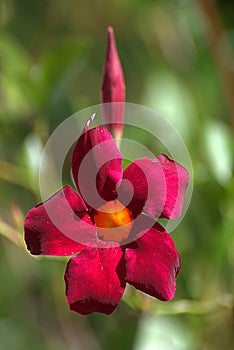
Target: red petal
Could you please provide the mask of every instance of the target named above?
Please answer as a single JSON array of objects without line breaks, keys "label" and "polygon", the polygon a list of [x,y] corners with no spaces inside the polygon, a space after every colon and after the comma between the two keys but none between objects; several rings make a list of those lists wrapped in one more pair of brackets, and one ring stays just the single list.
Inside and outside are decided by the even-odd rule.
[{"label": "red petal", "polygon": [[53,196],[47,201],[31,209],[28,213],[25,222],[25,240],[28,248],[33,255],[45,255],[64,256],[71,255],[80,251],[85,246],[81,243],[89,243],[90,241],[95,239],[96,229],[93,225],[91,220],[86,213],[87,209],[83,201],[71,187],[65,186],[64,188]]},{"label": "red petal", "polygon": [[108,27],[108,43],[105,61],[103,70],[102,85],[102,103],[113,102],[121,102],[117,103],[103,105],[103,115],[104,123],[114,123],[109,127],[116,137],[121,137],[122,133],[123,125],[124,108],[125,94],[125,88],[124,77],[115,42],[114,31],[112,27]]},{"label": "red petal", "polygon": [[161,300],[168,300],[173,299],[176,288],[176,277],[179,272],[180,266],[180,258],[173,241],[169,234],[159,224],[155,224],[155,226],[142,235],[135,243],[135,249],[131,248],[127,248],[125,253],[126,269],[126,281],[138,289]]},{"label": "red petal", "polygon": [[[118,199],[131,210],[135,217],[142,212],[143,208],[146,213],[153,216],[159,217],[161,213],[164,206],[166,195],[166,185],[164,175],[158,161],[147,158],[142,158],[135,161],[128,166],[125,170],[123,174],[123,181],[120,185],[118,192]],[[128,205],[130,195],[132,198]]]},{"label": "red petal", "polygon": [[[164,217],[170,219],[177,219],[181,214],[183,206],[183,198],[189,180],[189,176],[186,169],[174,161],[163,155],[161,155],[155,159],[145,158],[136,160],[126,168],[123,174],[123,180],[128,180],[122,182],[118,190],[119,195],[118,199],[130,209],[136,216],[143,210],[146,213],[155,217]],[[129,204],[129,198],[132,193],[132,198]],[[131,188],[132,185],[133,191]]]},{"label": "red petal", "polygon": [[181,215],[183,207],[184,201],[184,194],[186,190],[189,180],[189,175],[187,170],[182,166],[165,155],[161,155],[157,157],[165,176],[167,193],[166,191],[166,199],[164,207],[162,213],[161,217],[164,217],[170,219],[177,219]]},{"label": "red petal", "polygon": [[117,147],[113,138],[107,129],[101,126],[96,127],[86,131],[80,136],[73,151],[72,164],[72,170],[75,183],[87,205],[96,209],[105,203],[103,200],[112,200],[116,198],[115,186],[122,179],[122,156]]},{"label": "red petal", "polygon": [[67,300],[71,310],[78,312],[85,315],[94,312],[101,312],[107,314],[112,313],[119,303],[123,294],[125,287],[125,272],[123,254],[122,250],[118,247],[116,248],[105,248],[101,249],[95,248],[88,248],[80,252],[77,257],[71,259],[68,264],[65,275]]}]

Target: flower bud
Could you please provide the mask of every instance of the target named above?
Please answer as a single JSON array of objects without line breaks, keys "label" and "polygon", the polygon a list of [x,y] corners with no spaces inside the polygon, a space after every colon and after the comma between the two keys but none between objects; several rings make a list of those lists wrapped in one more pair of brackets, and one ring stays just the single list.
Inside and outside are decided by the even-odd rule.
[{"label": "flower bud", "polygon": [[103,69],[102,84],[102,100],[103,106],[102,110],[103,116],[103,122],[108,124],[108,128],[112,133],[114,137],[119,138],[122,136],[123,130],[124,111],[125,93],[125,86],[124,77],[121,65],[116,46],[114,32],[113,28],[109,26],[107,30],[108,35],[107,42],[107,49],[106,56]]}]

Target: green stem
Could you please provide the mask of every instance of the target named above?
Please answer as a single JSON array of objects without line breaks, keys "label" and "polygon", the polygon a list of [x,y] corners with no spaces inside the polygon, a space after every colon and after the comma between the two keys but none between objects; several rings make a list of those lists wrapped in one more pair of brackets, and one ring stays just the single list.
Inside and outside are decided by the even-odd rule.
[{"label": "green stem", "polygon": [[217,69],[217,70],[223,90],[223,93],[226,104],[227,111],[229,115],[230,121],[234,133],[234,73],[233,69],[234,65],[234,61],[232,51],[228,40],[225,31],[223,24],[218,11],[213,0],[196,0],[196,2],[203,18],[204,18],[204,28],[207,39],[208,46]]},{"label": "green stem", "polygon": [[19,247],[24,245],[22,237],[19,232],[14,229],[14,228],[9,225],[3,220],[0,217],[0,235],[4,236],[6,238],[17,246]]}]

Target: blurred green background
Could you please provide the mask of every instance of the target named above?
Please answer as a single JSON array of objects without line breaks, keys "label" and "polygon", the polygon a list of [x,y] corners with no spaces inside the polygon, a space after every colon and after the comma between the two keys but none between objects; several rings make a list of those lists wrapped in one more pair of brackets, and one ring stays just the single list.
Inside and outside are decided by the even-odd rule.
[{"label": "blurred green background", "polygon": [[[80,349],[95,350],[123,349],[146,350],[230,350],[234,348],[234,183],[233,174],[234,148],[233,136],[234,128],[234,68],[233,61],[234,39],[234,1],[146,0],[86,0],[0,0],[0,234],[0,350],[76,350]],[[127,101],[148,106],[160,112],[171,121],[184,138],[192,159],[194,170],[194,191],[192,201],[186,217],[172,234],[181,255],[182,270],[177,280],[177,291],[175,299],[167,303],[160,302],[130,288],[116,311],[110,316],[95,314],[85,317],[69,311],[65,300],[63,276],[66,264],[66,260],[50,258],[32,258],[21,245],[23,218],[29,209],[40,202],[38,172],[41,152],[51,132],[68,116],[83,108],[99,103],[101,75],[106,43],[106,27],[110,24],[115,28],[117,44],[124,71],[127,90]],[[65,173],[69,175],[69,164]]]}]

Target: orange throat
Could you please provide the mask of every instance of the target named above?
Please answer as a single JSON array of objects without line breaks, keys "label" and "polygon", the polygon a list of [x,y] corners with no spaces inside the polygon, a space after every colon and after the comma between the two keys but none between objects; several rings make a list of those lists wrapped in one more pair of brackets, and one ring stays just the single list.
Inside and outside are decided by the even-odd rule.
[{"label": "orange throat", "polygon": [[103,240],[121,242],[128,238],[133,224],[133,220],[131,211],[127,208],[122,205],[118,200],[108,202],[100,207],[96,211],[94,215],[94,219],[97,229],[98,237]]}]

